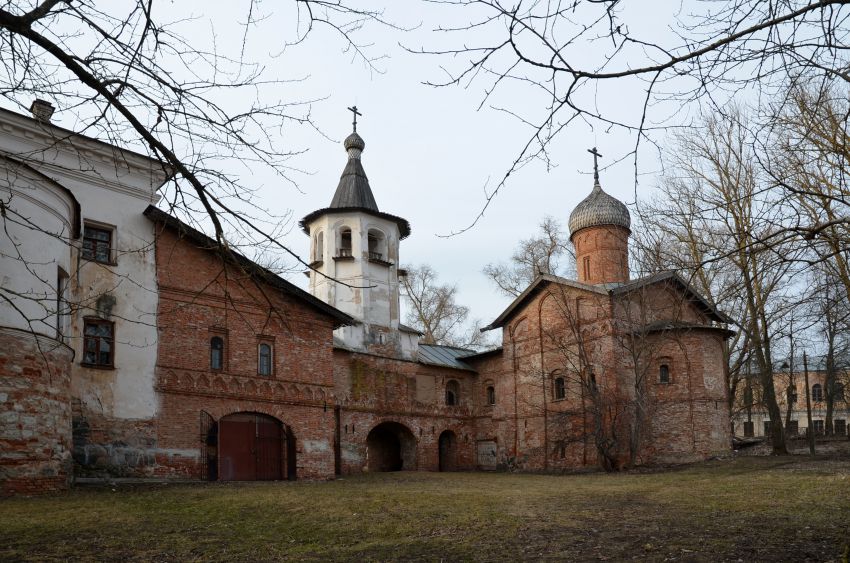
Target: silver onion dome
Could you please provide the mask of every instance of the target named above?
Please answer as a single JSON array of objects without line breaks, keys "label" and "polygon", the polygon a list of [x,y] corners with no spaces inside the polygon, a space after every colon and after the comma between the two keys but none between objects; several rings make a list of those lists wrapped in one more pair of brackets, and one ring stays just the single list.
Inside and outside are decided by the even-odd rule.
[{"label": "silver onion dome", "polygon": [[630,231],[630,214],[625,204],[603,191],[597,180],[594,185],[592,192],[582,201],[577,205],[571,214],[568,223],[571,237],[579,230],[590,227],[606,225],[620,226]]}]

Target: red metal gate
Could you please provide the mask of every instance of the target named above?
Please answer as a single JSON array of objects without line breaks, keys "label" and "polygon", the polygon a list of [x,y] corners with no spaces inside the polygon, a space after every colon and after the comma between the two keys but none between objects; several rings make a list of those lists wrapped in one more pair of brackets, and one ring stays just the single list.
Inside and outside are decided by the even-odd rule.
[{"label": "red metal gate", "polygon": [[223,417],[219,422],[219,479],[224,480],[283,480],[283,459],[286,448],[286,436],[281,422],[267,415],[251,413],[240,413]]}]

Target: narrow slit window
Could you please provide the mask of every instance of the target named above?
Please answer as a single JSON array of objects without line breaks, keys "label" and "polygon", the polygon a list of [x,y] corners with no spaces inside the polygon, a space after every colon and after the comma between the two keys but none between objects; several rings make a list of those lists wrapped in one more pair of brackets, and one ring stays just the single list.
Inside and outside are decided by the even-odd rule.
[{"label": "narrow slit window", "polygon": [[659,368],[659,382],[663,384],[670,384],[670,375],[669,366],[666,364],[661,364]]},{"label": "narrow slit window", "polygon": [[495,389],[492,385],[487,387],[486,392],[487,405],[494,406],[496,401],[495,396]]},{"label": "narrow slit window", "polygon": [[218,336],[216,336],[210,339],[210,368],[213,370],[222,370],[224,361],[224,339]]},{"label": "narrow slit window", "polygon": [[269,376],[272,374],[272,346],[267,343],[260,343],[258,351],[258,375]]}]

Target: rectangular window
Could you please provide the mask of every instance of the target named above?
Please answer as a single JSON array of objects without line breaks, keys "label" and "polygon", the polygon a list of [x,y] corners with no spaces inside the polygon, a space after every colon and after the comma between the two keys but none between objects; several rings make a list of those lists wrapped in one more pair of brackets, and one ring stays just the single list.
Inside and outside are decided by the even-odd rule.
[{"label": "rectangular window", "polygon": [[86,224],[84,230],[82,256],[85,259],[107,264],[112,263],[112,245],[113,231],[107,228],[94,226]]},{"label": "rectangular window", "polygon": [[754,423],[751,421],[746,421],[743,423],[744,431],[744,437],[753,437],[754,435]]},{"label": "rectangular window", "polygon": [[114,322],[98,319],[85,319],[84,326],[83,358],[82,363],[86,365],[100,367],[114,367]]},{"label": "rectangular window", "polygon": [[816,435],[823,435],[825,430],[824,421],[825,420],[813,420],[813,424],[814,430]]},{"label": "rectangular window", "polygon": [[764,421],[763,426],[764,432],[764,436],[769,438],[772,434],[772,430],[771,421]]},{"label": "rectangular window", "polygon": [[846,420],[842,419],[835,419],[834,422],[834,431],[837,436],[842,436],[846,435]]}]

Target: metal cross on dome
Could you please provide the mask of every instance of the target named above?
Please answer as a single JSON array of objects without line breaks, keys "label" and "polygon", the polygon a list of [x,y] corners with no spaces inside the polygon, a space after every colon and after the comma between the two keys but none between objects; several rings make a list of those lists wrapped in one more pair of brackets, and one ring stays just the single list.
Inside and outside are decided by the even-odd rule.
[{"label": "metal cross on dome", "polygon": [[596,147],[591,148],[593,149],[588,149],[588,152],[594,156],[594,179],[597,183],[599,181],[598,168],[598,158],[601,158],[603,155],[598,152]]},{"label": "metal cross on dome", "polygon": [[357,118],[359,116],[364,116],[358,110],[355,104],[354,106],[346,108],[353,113],[353,131],[356,132]]}]

